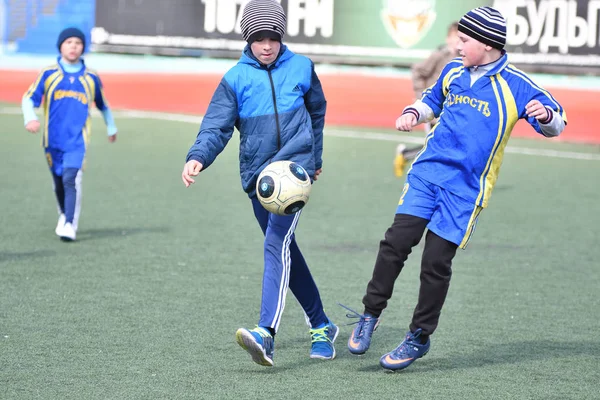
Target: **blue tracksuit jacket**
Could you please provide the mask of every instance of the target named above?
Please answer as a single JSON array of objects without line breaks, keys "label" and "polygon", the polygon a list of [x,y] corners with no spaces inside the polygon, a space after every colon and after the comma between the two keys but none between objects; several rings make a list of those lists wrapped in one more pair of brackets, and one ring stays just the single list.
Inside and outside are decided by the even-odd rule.
[{"label": "blue tracksuit jacket", "polygon": [[306,57],[293,53],[282,44],[278,59],[268,67],[260,64],[252,54],[249,45],[245,48],[239,62],[226,73],[213,95],[194,145],[190,149],[186,159],[201,161],[204,169],[211,165],[229,141],[236,127],[240,133],[240,147],[239,156],[242,187],[251,197],[255,195],[256,179],[264,167],[273,161],[288,160],[298,163],[304,167],[311,177],[322,165],[323,131],[326,101],[312,61]]}]

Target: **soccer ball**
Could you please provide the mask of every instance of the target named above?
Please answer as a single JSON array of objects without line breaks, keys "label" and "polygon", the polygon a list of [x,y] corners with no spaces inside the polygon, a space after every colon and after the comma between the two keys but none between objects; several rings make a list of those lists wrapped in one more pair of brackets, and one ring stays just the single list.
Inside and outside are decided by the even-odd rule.
[{"label": "soccer ball", "polygon": [[305,169],[299,164],[289,161],[277,161],[268,165],[260,174],[257,180],[256,189],[257,196],[260,202],[265,209],[274,214],[281,215],[291,215],[299,211],[305,206],[308,201],[311,188],[311,181],[309,176]]}]

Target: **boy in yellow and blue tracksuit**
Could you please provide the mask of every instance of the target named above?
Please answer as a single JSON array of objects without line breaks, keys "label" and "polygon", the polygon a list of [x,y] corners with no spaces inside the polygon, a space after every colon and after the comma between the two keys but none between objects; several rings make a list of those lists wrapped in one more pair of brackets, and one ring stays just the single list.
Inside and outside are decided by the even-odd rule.
[{"label": "boy in yellow and blue tracksuit", "polygon": [[405,368],[429,351],[431,334],[435,331],[450,283],[452,261],[458,248],[465,248],[474,231],[481,211],[487,206],[501,166],[505,147],[515,123],[524,118],[539,133],[548,137],[559,136],[567,122],[565,111],[549,92],[535,84],[528,76],[511,65],[503,48],[506,40],[506,22],[500,12],[490,7],[480,7],[467,12],[459,22],[459,57],[445,66],[435,84],[425,90],[422,99],[405,109],[396,122],[397,130],[409,131],[416,125],[439,117],[439,121],[427,135],[425,145],[409,170],[392,225],[381,242],[372,277],[363,299],[364,314],[355,314],[359,321],[348,342],[349,352],[361,355],[368,350],[373,333],[392,293],[394,284],[408,256],[427,230],[421,266],[419,299],[408,332],[397,348],[381,357],[380,363],[385,369],[396,370]]},{"label": "boy in yellow and blue tracksuit", "polygon": [[41,127],[33,107],[39,107],[43,100],[44,112],[42,143],[53,179],[59,214],[59,218],[55,233],[64,241],[75,241],[81,207],[81,189],[82,169],[91,131],[91,113],[92,101],[103,114],[108,130],[109,141],[113,143],[116,139],[117,129],[103,92],[101,80],[97,74],[86,67],[81,56],[85,50],[85,37],[82,31],[76,28],[67,28],[59,34],[57,45],[60,54],[56,64],[43,70],[25,94],[22,101],[22,107],[26,129],[35,134]]},{"label": "boy in yellow and blue tracksuit", "polygon": [[272,215],[260,204],[255,192],[257,177],[266,166],[274,161],[288,160],[301,165],[315,181],[322,169],[323,132],[326,102],[320,83],[310,59],[293,53],[281,42],[286,26],[286,17],[282,7],[275,0],[251,0],[243,9],[241,23],[242,35],[248,43],[237,65],[227,72],[214,93],[194,144],[189,150],[181,179],[187,187],[194,182],[193,176],[209,167],[231,138],[235,127],[240,131],[240,168],[242,187],[251,199],[254,213],[264,235],[264,267],[260,318],[256,329],[240,329],[235,333],[238,344],[248,352],[257,364],[273,367],[274,337],[279,327],[289,288],[302,306],[310,325],[311,345],[310,358],[330,360],[335,357],[334,342],[339,330],[325,314],[319,292],[304,258],[295,240],[295,231],[301,212],[288,216]]}]

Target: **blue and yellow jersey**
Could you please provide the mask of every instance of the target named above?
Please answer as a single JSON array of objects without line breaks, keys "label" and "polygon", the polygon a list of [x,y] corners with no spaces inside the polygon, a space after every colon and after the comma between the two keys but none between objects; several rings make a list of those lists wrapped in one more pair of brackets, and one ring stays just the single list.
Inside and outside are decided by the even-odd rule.
[{"label": "blue and yellow jersey", "polygon": [[58,63],[41,71],[37,78],[27,91],[24,96],[33,102],[34,107],[39,107],[43,103],[44,108],[43,133],[42,146],[59,149],[63,151],[70,151],[80,148],[84,149],[89,140],[91,129],[91,103],[94,102],[99,110],[103,111],[108,108],[99,76],[84,65],[78,72],[69,73]]},{"label": "blue and yellow jersey", "polygon": [[567,122],[566,112],[549,92],[535,84],[527,75],[510,64],[505,54],[495,66],[471,86],[471,78],[469,70],[463,66],[461,59],[454,59],[444,68],[436,83],[424,91],[422,101],[427,104],[440,119],[427,136],[425,146],[414,162],[410,173],[439,186],[481,207],[486,207],[497,179],[507,142],[517,121],[522,118],[527,120],[538,133],[543,134],[537,119],[527,117],[525,107],[528,102],[535,99],[556,112]]}]

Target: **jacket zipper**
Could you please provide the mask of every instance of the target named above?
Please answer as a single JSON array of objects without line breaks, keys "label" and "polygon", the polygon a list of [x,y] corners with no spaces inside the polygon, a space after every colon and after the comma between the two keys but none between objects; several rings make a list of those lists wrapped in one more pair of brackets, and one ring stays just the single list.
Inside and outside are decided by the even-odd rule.
[{"label": "jacket zipper", "polygon": [[277,108],[276,95],[273,81],[270,68],[267,68],[267,70],[270,82],[272,95],[272,98],[274,106],[276,124],[277,132],[277,149],[280,150],[281,148],[281,134],[279,120],[278,112]]}]

